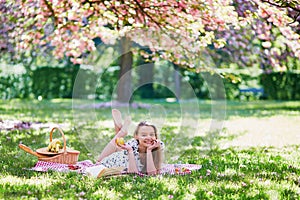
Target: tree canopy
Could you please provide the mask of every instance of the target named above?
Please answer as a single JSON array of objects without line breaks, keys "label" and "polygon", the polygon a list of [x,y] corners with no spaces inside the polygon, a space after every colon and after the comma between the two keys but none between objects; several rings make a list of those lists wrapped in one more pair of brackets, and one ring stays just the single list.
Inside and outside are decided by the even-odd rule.
[{"label": "tree canopy", "polygon": [[[245,18],[250,15],[256,14],[256,17],[250,17],[251,23],[238,29],[233,29],[226,31],[217,33],[218,37],[224,38],[228,43],[219,51],[228,56],[222,56],[241,66],[252,66],[256,65],[266,71],[272,70],[279,71],[284,71],[288,69],[293,69],[298,65],[294,64],[300,59],[300,42],[299,33],[300,33],[298,16],[300,12],[300,6],[294,1],[289,1],[289,4],[285,1],[275,3],[270,1],[262,1],[263,3],[251,1],[237,1],[236,10],[239,16]],[[215,54],[214,56],[218,59],[221,57]]]}]

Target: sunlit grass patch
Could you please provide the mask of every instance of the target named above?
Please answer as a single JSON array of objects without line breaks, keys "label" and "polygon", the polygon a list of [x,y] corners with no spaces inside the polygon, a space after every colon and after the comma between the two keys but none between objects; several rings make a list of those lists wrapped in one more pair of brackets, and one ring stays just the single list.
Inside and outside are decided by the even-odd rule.
[{"label": "sunlit grass patch", "polygon": [[60,180],[58,180],[51,178],[48,174],[45,176],[34,176],[30,178],[27,178],[10,175],[1,175],[0,178],[0,184],[5,185],[23,186],[24,185],[36,185],[41,187],[46,188],[59,181]]}]

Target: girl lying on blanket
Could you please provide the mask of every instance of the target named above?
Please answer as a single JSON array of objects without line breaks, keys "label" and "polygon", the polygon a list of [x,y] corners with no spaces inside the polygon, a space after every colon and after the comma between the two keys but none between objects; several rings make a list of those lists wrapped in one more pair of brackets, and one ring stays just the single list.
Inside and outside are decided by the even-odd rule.
[{"label": "girl lying on blanket", "polygon": [[128,133],[128,128],[131,122],[130,116],[124,120],[124,124],[122,124],[122,119],[120,111],[113,109],[112,113],[114,121],[116,134],[113,139],[109,142],[102,152],[99,158],[97,163],[108,168],[124,167],[126,172],[131,173],[141,173],[153,175],[159,173],[160,171],[163,160],[163,154],[164,144],[158,138],[157,128],[153,125],[146,122],[142,122],[138,124],[134,133],[134,139],[127,142],[124,145],[116,144],[116,139],[121,137],[125,137]]},{"label": "girl lying on blanket", "polygon": [[116,175],[131,173],[136,173],[143,176],[146,174],[152,175],[159,174],[183,175],[191,173],[192,170],[197,170],[201,168],[201,165],[191,164],[162,164],[163,160],[164,143],[158,140],[158,133],[156,128],[154,125],[144,122],[139,123],[134,133],[134,138],[123,145],[117,145],[115,141],[118,138],[126,136],[128,132],[128,128],[131,122],[129,117],[125,119],[124,124],[122,124],[122,120],[121,113],[117,110],[114,109],[112,112],[115,125],[116,136],[108,143],[102,152],[96,164],[89,160],[78,162],[74,165],[70,165],[64,164],[39,161],[38,162],[33,169],[37,171],[45,171],[50,170],[61,171],[76,170],[80,173],[92,176],[93,177],[102,177]]}]

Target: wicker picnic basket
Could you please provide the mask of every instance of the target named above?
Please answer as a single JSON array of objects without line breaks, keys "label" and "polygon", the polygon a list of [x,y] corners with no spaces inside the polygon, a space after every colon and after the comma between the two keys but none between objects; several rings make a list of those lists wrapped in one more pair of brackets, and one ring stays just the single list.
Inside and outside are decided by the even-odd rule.
[{"label": "wicker picnic basket", "polygon": [[53,162],[65,164],[76,164],[76,161],[77,163],[80,152],[80,151],[70,149],[66,147],[66,140],[65,136],[63,132],[60,128],[56,127],[54,127],[50,132],[50,142],[52,141],[52,137],[53,133],[56,129],[61,133],[63,140],[63,152],[57,155],[46,157],[39,157],[38,160],[49,162]]}]

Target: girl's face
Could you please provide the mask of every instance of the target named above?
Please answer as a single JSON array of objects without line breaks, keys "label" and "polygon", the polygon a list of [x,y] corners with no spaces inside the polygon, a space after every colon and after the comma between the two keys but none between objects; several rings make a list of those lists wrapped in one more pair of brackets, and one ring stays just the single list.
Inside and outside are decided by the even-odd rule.
[{"label": "girl's face", "polygon": [[154,128],[151,126],[141,126],[140,128],[139,126],[138,132],[135,136],[135,140],[136,138],[139,142],[140,147],[146,148],[152,145],[154,141],[155,140],[157,139],[156,136]]}]

